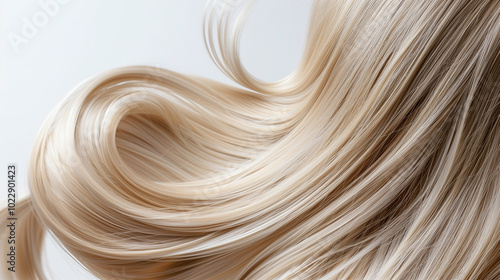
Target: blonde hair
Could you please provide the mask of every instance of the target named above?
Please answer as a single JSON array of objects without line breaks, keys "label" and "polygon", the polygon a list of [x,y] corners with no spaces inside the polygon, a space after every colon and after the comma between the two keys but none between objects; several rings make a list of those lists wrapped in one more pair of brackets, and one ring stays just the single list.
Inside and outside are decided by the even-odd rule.
[{"label": "blonde hair", "polygon": [[209,5],[204,27],[208,49],[219,68],[245,88],[237,88],[202,78],[146,66],[125,67],[99,74],[83,82],[50,114],[39,133],[32,154],[29,173],[31,196],[18,205],[18,272],[5,272],[5,278],[31,279],[43,278],[40,257],[43,234],[48,231],[95,276],[105,279],[500,279],[500,4],[497,0],[470,1],[462,0],[397,1],[353,0],[348,1],[315,1],[301,65],[288,77],[272,84],[259,81],[245,70],[238,57],[239,35],[248,7],[238,10],[234,3],[215,1]]}]

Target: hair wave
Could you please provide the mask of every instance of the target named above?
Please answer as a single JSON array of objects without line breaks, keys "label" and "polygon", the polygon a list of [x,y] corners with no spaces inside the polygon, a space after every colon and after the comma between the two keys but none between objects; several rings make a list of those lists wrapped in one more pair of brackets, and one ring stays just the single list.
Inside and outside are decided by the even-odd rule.
[{"label": "hair wave", "polygon": [[496,0],[471,1],[459,0],[399,1],[398,0],[314,1],[305,50],[298,68],[283,80],[271,83],[260,81],[245,70],[238,56],[239,35],[249,7],[239,8],[230,1],[209,3],[204,27],[207,47],[216,65],[243,88],[153,67],[133,66],[108,71],[85,80],[50,114],[37,136],[30,161],[29,180],[31,195],[18,205],[18,272],[4,277],[23,279],[44,278],[40,257],[43,236],[48,231],[93,274],[104,279],[500,279],[500,2]]}]

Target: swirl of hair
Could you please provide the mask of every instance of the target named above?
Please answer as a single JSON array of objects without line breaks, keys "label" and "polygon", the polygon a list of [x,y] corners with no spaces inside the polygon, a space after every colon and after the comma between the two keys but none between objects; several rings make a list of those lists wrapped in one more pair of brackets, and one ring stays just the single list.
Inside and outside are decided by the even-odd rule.
[{"label": "swirl of hair", "polygon": [[457,0],[407,1],[398,0],[314,1],[305,49],[299,67],[285,79],[271,84],[260,81],[246,72],[238,57],[239,32],[248,7],[237,14],[234,6],[227,4],[220,15],[210,4],[205,22],[206,44],[217,66],[244,88],[233,87],[206,79],[145,66],[134,66],[107,71],[83,82],[50,114],[39,133],[32,152],[29,174],[31,195],[19,204],[18,272],[14,274],[4,271],[5,279],[44,279],[40,251],[45,231],[51,233],[85,268],[102,279],[500,279],[500,2],[496,0],[473,1]]}]

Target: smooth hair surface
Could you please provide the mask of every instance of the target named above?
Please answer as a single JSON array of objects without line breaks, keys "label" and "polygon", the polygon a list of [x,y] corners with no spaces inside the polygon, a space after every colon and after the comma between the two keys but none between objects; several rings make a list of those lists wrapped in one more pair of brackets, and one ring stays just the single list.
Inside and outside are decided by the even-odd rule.
[{"label": "smooth hair surface", "polygon": [[[500,279],[500,0],[365,0],[329,1],[314,1],[302,60],[296,70],[283,80],[271,83],[260,81],[245,70],[238,54],[239,36],[250,5],[236,1],[213,1],[208,4],[204,24],[205,43],[216,66],[242,87],[229,86],[215,81],[148,66],[130,66],[101,73],[84,81],[47,117],[32,149],[29,173],[30,196],[18,204],[18,266],[16,274],[4,270],[4,279],[45,279],[41,265],[41,249],[45,233],[51,233],[89,272],[102,279],[423,279]],[[7,211],[3,209],[0,214],[6,220]],[[8,245],[1,246],[4,257]]]}]

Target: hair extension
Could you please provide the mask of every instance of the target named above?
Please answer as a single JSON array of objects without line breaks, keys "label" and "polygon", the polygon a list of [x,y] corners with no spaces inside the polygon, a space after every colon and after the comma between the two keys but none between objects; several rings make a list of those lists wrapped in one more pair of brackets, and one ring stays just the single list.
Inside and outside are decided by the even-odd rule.
[{"label": "hair extension", "polygon": [[205,79],[147,66],[124,67],[99,74],[79,84],[45,121],[33,146],[29,172],[30,195],[18,205],[18,257],[16,274],[4,271],[4,279],[44,279],[40,253],[45,232],[52,234],[88,271],[102,279],[477,279],[500,280],[500,2],[496,0],[427,0],[365,0],[331,1],[314,1],[303,58],[296,70],[283,80],[269,83],[258,80],[245,70],[239,58],[238,46],[241,29],[249,9],[229,1],[208,3],[204,27],[206,45],[215,64],[242,88]]}]

